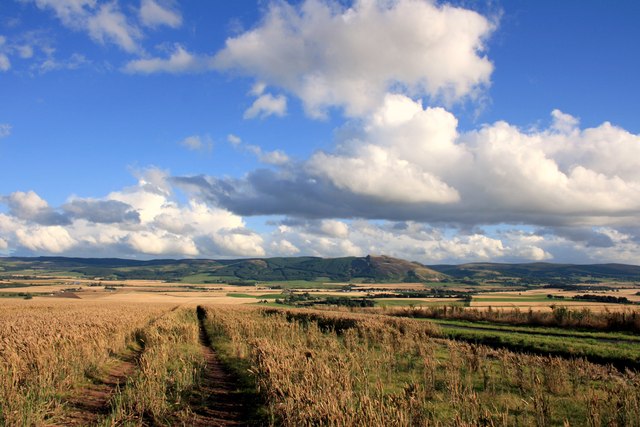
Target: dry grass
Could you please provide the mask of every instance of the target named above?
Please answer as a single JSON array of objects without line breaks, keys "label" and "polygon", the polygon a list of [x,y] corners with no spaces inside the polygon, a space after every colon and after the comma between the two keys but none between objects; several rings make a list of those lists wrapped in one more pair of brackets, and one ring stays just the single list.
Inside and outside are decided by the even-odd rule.
[{"label": "dry grass", "polygon": [[139,370],[128,380],[126,384],[112,399],[112,413],[101,424],[108,426],[128,424],[149,425],[166,425],[185,424],[190,416],[190,409],[188,405],[188,395],[196,386],[204,368],[204,357],[199,344],[199,327],[194,308],[180,308],[150,324],[140,332],[145,347],[139,362]]},{"label": "dry grass", "polygon": [[273,425],[298,426],[330,425],[335,426],[368,425],[406,426],[421,425],[488,426],[509,425],[593,425],[640,426],[640,377],[632,372],[623,373],[584,361],[525,355],[447,340],[432,338],[433,326],[413,320],[330,312],[263,309],[244,307],[208,307],[209,328],[227,344],[222,345],[229,357],[248,362],[258,386],[266,400]]},{"label": "dry grass", "polygon": [[[168,304],[166,303],[191,305],[206,304],[239,305],[256,303],[257,300],[249,298],[243,298],[227,297],[226,292],[212,293],[201,293],[197,292],[179,293],[172,292],[168,293],[124,292],[117,291],[117,292],[101,294],[94,297],[101,301],[118,302],[134,302]],[[82,298],[92,298],[88,295],[83,293]]]},{"label": "dry grass", "polygon": [[557,301],[550,300],[549,302],[542,301],[534,302],[486,302],[473,300],[469,306],[480,311],[485,311],[493,309],[512,310],[531,310],[539,312],[553,312],[553,306],[561,305],[574,310],[578,310],[587,309],[593,312],[601,313],[604,312],[623,312],[630,309],[630,305],[618,304],[611,304],[595,302],[573,301],[569,300]]},{"label": "dry grass", "polygon": [[43,301],[3,300],[0,305],[0,425],[40,425],[61,412],[63,396],[69,393],[85,379],[85,374],[95,371],[109,360],[110,355],[122,351],[137,329],[141,328],[153,318],[169,310],[168,305],[118,304],[93,304],[81,301],[48,299]]}]

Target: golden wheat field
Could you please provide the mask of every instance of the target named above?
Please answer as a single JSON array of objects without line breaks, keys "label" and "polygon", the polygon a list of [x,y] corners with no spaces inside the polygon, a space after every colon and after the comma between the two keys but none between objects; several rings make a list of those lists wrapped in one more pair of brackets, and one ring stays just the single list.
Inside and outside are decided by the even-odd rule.
[{"label": "golden wheat field", "polygon": [[634,372],[576,358],[527,354],[446,338],[439,326],[428,321],[392,316],[380,309],[372,313],[214,304],[196,305],[197,300],[178,304],[108,300],[33,299],[29,300],[5,299],[0,305],[0,426],[62,425],[139,426],[168,425],[375,426],[553,426],[640,426],[640,376]]},{"label": "golden wheat field", "polygon": [[606,425],[631,426],[640,424],[640,377],[635,373],[618,371],[610,367],[593,364],[583,360],[527,355],[434,337],[438,333],[436,325],[409,319],[393,319],[384,316],[302,310],[282,310],[249,308],[207,307],[207,323],[213,335],[222,339],[227,356],[246,366],[253,374],[268,406],[269,419],[275,425],[298,426],[333,425],[411,426],[416,425],[495,426]]},{"label": "golden wheat field", "polygon": [[107,363],[112,355],[124,349],[127,343],[132,340],[134,332],[173,307],[167,305],[129,304],[100,304],[51,300],[43,301],[2,300],[0,307],[0,403],[0,425],[41,425],[45,420],[61,412],[61,396],[70,391],[78,384],[85,380],[85,374]]}]

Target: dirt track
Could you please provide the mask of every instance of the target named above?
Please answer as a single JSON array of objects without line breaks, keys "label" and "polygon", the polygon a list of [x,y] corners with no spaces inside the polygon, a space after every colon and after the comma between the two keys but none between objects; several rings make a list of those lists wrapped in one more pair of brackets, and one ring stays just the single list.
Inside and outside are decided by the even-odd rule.
[{"label": "dirt track", "polygon": [[[206,312],[198,306],[198,317],[200,329],[200,347],[205,359],[205,366],[199,386],[189,396],[186,425],[195,426],[236,426],[259,425],[255,420],[256,402],[255,396],[243,392],[237,377],[230,372],[219,359],[212,347],[204,325]],[[96,425],[111,413],[111,399],[120,388],[125,386],[128,378],[133,375],[138,367],[138,361],[144,350],[143,343],[140,341],[112,363],[105,374],[95,376],[92,383],[78,391],[65,402],[66,410],[64,416],[52,425],[69,426],[87,426]]]},{"label": "dirt track", "polygon": [[67,403],[69,409],[66,413],[61,425],[70,426],[82,426],[95,425],[101,417],[109,415],[111,408],[111,397],[116,393],[119,388],[124,386],[128,377],[132,375],[135,371],[137,367],[137,361],[143,351],[143,347],[139,347],[128,351],[125,355],[121,356],[119,361],[109,369],[106,375],[101,378],[95,378],[95,382],[86,387],[69,399]]},{"label": "dirt track", "polygon": [[190,403],[194,416],[189,425],[198,426],[243,426],[252,424],[251,417],[255,409],[255,404],[240,390],[238,379],[226,369],[212,349],[210,340],[203,323],[207,313],[198,306],[198,315],[200,326],[200,343],[205,357],[206,365],[202,384]]}]

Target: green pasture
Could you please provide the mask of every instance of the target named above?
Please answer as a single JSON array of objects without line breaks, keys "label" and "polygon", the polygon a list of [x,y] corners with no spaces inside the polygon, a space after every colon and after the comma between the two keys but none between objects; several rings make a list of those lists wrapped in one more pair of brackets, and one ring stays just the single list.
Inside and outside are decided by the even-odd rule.
[{"label": "green pasture", "polygon": [[265,294],[255,295],[240,293],[227,293],[226,295],[229,297],[239,298],[243,298],[266,299],[275,299],[282,298],[286,297],[286,295],[281,293],[269,293]]},{"label": "green pasture", "polygon": [[379,298],[374,300],[376,306],[385,307],[417,307],[424,306],[422,307],[433,306],[465,306],[464,302],[459,300],[451,299],[451,301],[429,301],[410,299],[400,299],[402,300],[394,299]]},{"label": "green pasture", "polygon": [[588,336],[573,333],[565,335],[550,335],[543,331],[536,333],[535,329],[524,331],[505,330],[470,327],[466,325],[447,324],[442,322],[437,322],[441,325],[443,337],[498,347],[503,347],[512,350],[570,357],[584,357],[593,361],[610,363],[637,368],[640,364],[640,341],[636,339],[627,340],[620,339],[620,335],[604,333]]}]

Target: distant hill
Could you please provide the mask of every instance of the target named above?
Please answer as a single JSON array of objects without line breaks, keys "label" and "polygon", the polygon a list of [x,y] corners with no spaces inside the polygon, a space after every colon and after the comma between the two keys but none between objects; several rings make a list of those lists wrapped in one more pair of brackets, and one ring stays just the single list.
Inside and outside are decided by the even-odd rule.
[{"label": "distant hill", "polygon": [[640,266],[621,264],[592,264],[588,265],[568,264],[538,263],[507,264],[499,263],[471,263],[458,265],[434,265],[430,268],[445,275],[455,278],[487,279],[505,277],[512,277],[524,279],[582,279],[586,278],[609,279],[640,280]]},{"label": "distant hill", "polygon": [[228,280],[260,281],[315,280],[348,281],[357,279],[373,282],[416,282],[440,280],[485,280],[511,278],[537,283],[565,280],[578,281],[592,279],[640,280],[640,266],[619,264],[599,264],[587,265],[536,263],[519,264],[477,263],[454,265],[440,265],[426,266],[422,264],[386,256],[367,256],[361,257],[323,258],[315,257],[289,257],[222,260],[188,259],[177,260],[163,259],[145,261],[111,258],[21,257],[0,258],[0,275],[16,274],[25,275],[37,275],[49,273],[75,275],[82,277],[122,280],[129,279],[150,279],[172,281],[192,281],[196,283],[211,283]]},{"label": "distant hill", "polygon": [[320,258],[316,257],[289,257],[256,259],[210,260],[187,259],[183,260],[158,260],[144,261],[110,258],[68,258],[64,257],[10,258],[0,258],[0,274],[41,274],[47,272],[53,273],[81,275],[85,277],[100,277],[120,280],[137,279],[180,280],[185,278],[198,276],[198,280],[205,282],[230,279],[264,281],[291,280],[315,280],[319,278],[337,281],[348,281],[354,279],[363,279],[375,282],[404,281],[420,281],[437,279],[443,275],[426,267],[421,264],[384,256],[369,256],[365,257]]}]

